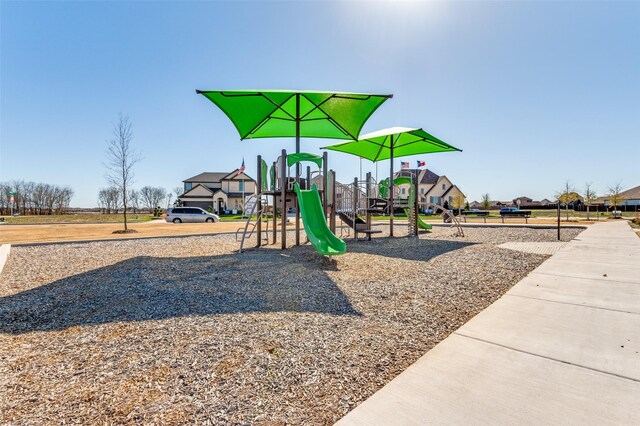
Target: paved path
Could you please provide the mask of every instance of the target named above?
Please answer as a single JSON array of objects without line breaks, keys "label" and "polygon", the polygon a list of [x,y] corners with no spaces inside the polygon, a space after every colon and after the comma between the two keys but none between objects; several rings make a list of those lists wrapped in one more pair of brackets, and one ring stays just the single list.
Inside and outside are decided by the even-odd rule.
[{"label": "paved path", "polygon": [[498,247],[504,248],[512,250],[536,254],[552,255],[559,251],[563,247],[568,243],[565,242],[509,242],[499,245]]},{"label": "paved path", "polygon": [[1,245],[0,246],[0,273],[1,273],[5,265],[9,255],[10,251],[11,245],[7,244],[3,244]]},{"label": "paved path", "polygon": [[552,256],[502,297],[439,344],[383,388],[339,421],[339,425],[491,424],[640,425],[640,239],[625,222],[596,223]]}]

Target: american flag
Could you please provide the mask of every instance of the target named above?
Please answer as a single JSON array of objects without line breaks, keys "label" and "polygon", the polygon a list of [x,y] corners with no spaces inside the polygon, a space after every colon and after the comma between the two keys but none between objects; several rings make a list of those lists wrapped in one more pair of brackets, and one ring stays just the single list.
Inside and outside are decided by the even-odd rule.
[{"label": "american flag", "polygon": [[244,157],[242,163],[241,167],[238,170],[237,175],[238,175],[242,174],[245,170],[245,164]]},{"label": "american flag", "polygon": [[409,169],[410,167],[410,166],[409,162],[401,162],[401,169]]}]

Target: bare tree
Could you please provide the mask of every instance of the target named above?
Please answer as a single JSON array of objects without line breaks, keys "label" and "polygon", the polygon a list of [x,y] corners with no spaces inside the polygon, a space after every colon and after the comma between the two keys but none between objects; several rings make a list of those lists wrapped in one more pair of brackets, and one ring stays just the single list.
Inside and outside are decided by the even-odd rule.
[{"label": "bare tree", "polygon": [[107,189],[103,188],[99,190],[98,195],[98,205],[102,210],[102,212],[107,214],[110,213],[110,212],[108,208],[108,200]]},{"label": "bare tree", "polygon": [[155,212],[156,208],[160,206],[161,203],[165,198],[167,194],[165,189],[161,187],[156,187],[146,186],[142,188],[141,187],[140,192],[141,198],[144,206],[148,208],[150,212]]},{"label": "bare tree", "polygon": [[590,183],[586,183],[585,186],[582,196],[583,197],[583,201],[586,206],[586,219],[589,220],[589,218],[590,206],[596,201],[597,197],[596,193],[595,192],[592,188],[592,184]]},{"label": "bare tree", "polygon": [[140,161],[141,157],[131,146],[133,137],[132,126],[128,117],[120,113],[117,123],[116,122],[113,127],[114,138],[108,141],[107,150],[107,158],[105,165],[107,170],[106,177],[107,181],[114,187],[118,189],[122,200],[124,220],[124,230],[128,231],[127,220],[128,192],[133,182],[134,176],[134,167],[136,163]]},{"label": "bare tree", "polygon": [[609,201],[610,205],[612,205],[615,212],[620,204],[626,199],[621,195],[622,189],[621,183],[619,182],[612,185],[610,185],[607,190],[607,197]]},{"label": "bare tree", "polygon": [[140,193],[138,190],[134,189],[130,189],[128,197],[134,214],[138,213],[137,212],[140,208],[140,202],[141,198]]},{"label": "bare tree", "polygon": [[121,208],[122,204],[121,205],[122,200],[119,189],[115,187],[101,188],[98,194],[98,202],[99,206],[103,209],[104,213],[109,214],[113,212],[117,214],[118,210]]},{"label": "bare tree", "polygon": [[485,210],[489,210],[489,209],[491,206],[490,195],[487,193],[486,193],[482,195],[481,202],[482,208]]},{"label": "bare tree", "polygon": [[9,204],[11,190],[10,186],[6,183],[0,181],[0,214],[4,215],[9,214],[10,210],[10,202]]},{"label": "bare tree", "polygon": [[9,214],[11,211],[10,194],[13,194],[15,202],[14,205],[16,211],[22,214],[45,215],[59,214],[69,207],[73,191],[69,186],[63,187],[51,184],[20,181],[14,181],[9,183],[0,183],[0,213]]},{"label": "bare tree", "polygon": [[173,188],[173,193],[175,196],[174,206],[179,206],[180,204],[179,196],[183,194],[183,188],[178,186]]}]

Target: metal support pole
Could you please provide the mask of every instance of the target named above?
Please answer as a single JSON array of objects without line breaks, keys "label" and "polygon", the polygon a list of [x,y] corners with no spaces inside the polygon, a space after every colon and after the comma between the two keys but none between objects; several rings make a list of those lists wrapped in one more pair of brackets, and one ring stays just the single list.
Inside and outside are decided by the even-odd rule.
[{"label": "metal support pole", "polygon": [[[372,222],[371,213],[369,209],[370,205],[371,191],[371,172],[367,172],[366,177],[366,219],[367,229],[370,230],[372,229]],[[368,240],[371,241],[371,233],[368,233]]]},{"label": "metal support pole", "polygon": [[389,190],[390,214],[390,236],[393,237],[394,235],[393,231],[394,217],[394,163],[393,165],[394,159],[394,146],[393,135],[390,135],[390,167]]},{"label": "metal support pole", "polygon": [[309,190],[311,189],[311,167],[309,166],[307,166],[306,173],[306,189]]},{"label": "metal support pole", "polygon": [[322,182],[322,188],[323,192],[322,196],[323,208],[323,213],[326,221],[327,216],[328,206],[328,195],[329,187],[328,183],[329,181],[329,177],[327,173],[328,169],[328,154],[325,150],[323,153]]},{"label": "metal support pole", "polygon": [[559,242],[561,238],[560,231],[560,220],[561,216],[560,209],[560,202],[558,199],[557,204],[557,238]]},{"label": "metal support pole", "polygon": [[357,221],[356,222],[357,217],[358,195],[358,177],[354,177],[353,188],[352,206],[353,210],[353,217],[352,219],[353,221],[354,237],[356,241],[358,240]]},{"label": "metal support pole", "polygon": [[286,150],[282,149],[281,160],[281,211],[282,215],[281,222],[281,249],[285,250],[287,246],[286,239],[286,222],[287,218],[286,203],[287,175],[287,171]]},{"label": "metal support pole", "polygon": [[262,159],[261,155],[257,155],[257,180],[256,197],[257,195],[256,204],[256,209],[254,210],[257,214],[257,222],[256,227],[257,239],[257,243],[256,247],[261,247],[262,229],[261,208],[262,210],[261,195],[260,195],[262,188]]},{"label": "metal support pole", "polygon": [[414,193],[414,235],[419,236],[418,224],[419,218],[418,219],[419,211],[419,204],[418,200],[419,194],[419,172],[414,178],[415,178],[413,191]]},{"label": "metal support pole", "polygon": [[329,184],[330,182],[331,200],[330,226],[331,231],[335,234],[336,230],[336,207],[337,203],[336,174],[332,169],[329,173],[330,175],[330,179]]},{"label": "metal support pole", "polygon": [[277,173],[274,172],[278,169],[276,167],[276,163],[274,160],[273,164],[274,176],[273,175],[274,182],[272,182],[273,198],[272,208],[273,220],[273,231],[272,229],[273,244],[275,245],[277,241],[277,214],[276,191],[277,187],[276,183],[278,179]]},{"label": "metal support pole", "polygon": [[[298,92],[296,95],[296,153],[300,153],[300,95]],[[295,227],[296,225],[295,234],[295,242],[296,246],[300,244],[300,221],[299,202],[296,195],[294,194],[296,202],[295,203]],[[295,181],[299,182],[301,171],[301,167],[300,163],[296,163],[296,177]]]}]

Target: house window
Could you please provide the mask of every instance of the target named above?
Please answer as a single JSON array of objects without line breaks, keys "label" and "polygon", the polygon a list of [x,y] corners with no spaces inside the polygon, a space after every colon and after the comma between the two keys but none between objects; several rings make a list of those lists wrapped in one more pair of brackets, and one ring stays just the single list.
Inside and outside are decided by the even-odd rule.
[{"label": "house window", "polygon": [[194,185],[190,182],[186,182],[184,186],[185,190],[185,192],[190,190],[192,189],[192,185]]},{"label": "house window", "polygon": [[401,192],[404,196],[405,194],[405,188],[402,188]]},{"label": "house window", "polygon": [[425,190],[424,192],[424,188],[421,188],[420,191],[421,194],[424,194]]},{"label": "house window", "polygon": [[243,192],[245,188],[245,183],[244,181],[240,181],[239,184],[239,191]]},{"label": "house window", "polygon": [[446,186],[443,182],[442,186],[442,190],[445,190],[446,188]]}]

